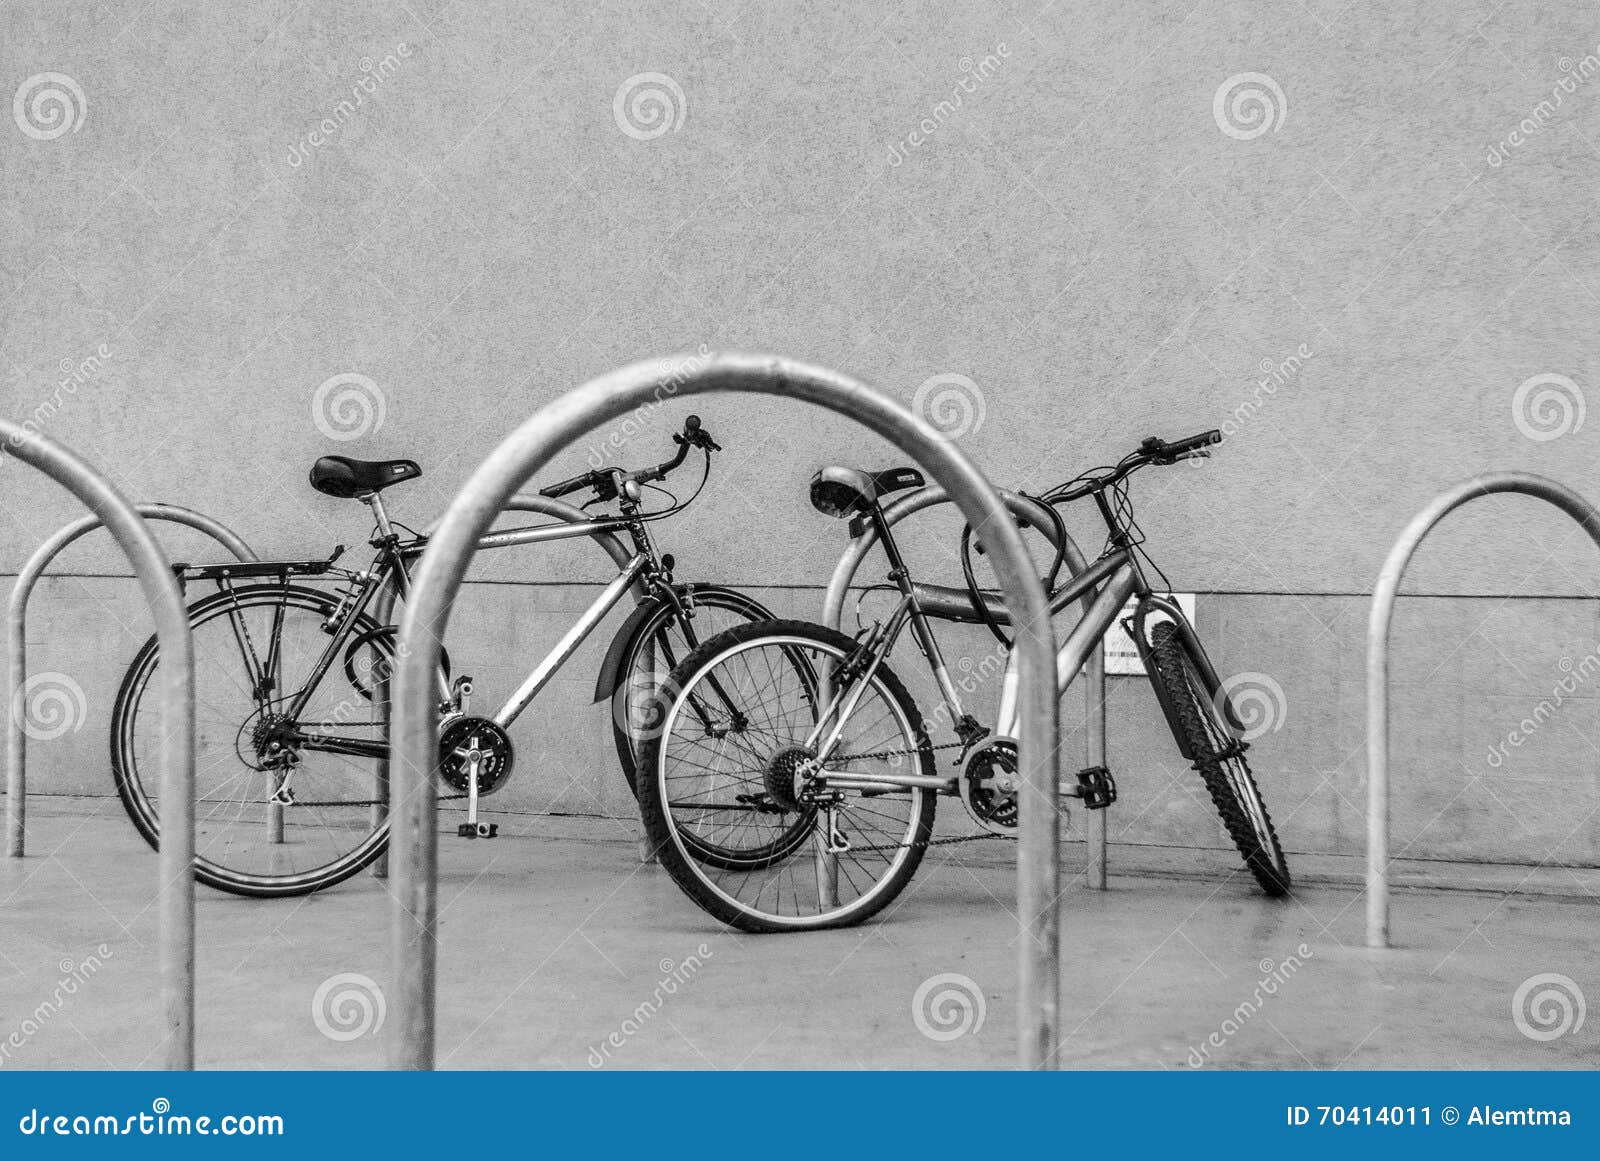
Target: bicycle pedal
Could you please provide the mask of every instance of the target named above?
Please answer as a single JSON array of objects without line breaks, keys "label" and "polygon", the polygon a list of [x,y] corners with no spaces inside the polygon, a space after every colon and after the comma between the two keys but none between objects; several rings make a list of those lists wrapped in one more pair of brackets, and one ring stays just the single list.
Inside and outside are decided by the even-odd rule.
[{"label": "bicycle pedal", "polygon": [[480,823],[462,823],[458,825],[457,831],[458,837],[469,838],[481,838],[488,839],[497,837],[499,824],[478,822]]},{"label": "bicycle pedal", "polygon": [[1115,780],[1106,766],[1094,766],[1077,771],[1076,778],[1077,785],[1071,788],[1062,787],[1061,794],[1081,799],[1086,810],[1101,810],[1118,801]]}]

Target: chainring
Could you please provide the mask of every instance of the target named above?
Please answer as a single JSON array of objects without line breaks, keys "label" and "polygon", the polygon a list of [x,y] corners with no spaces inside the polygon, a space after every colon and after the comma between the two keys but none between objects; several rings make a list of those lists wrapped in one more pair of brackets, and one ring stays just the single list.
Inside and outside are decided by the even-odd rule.
[{"label": "chainring", "polygon": [[974,750],[965,763],[959,783],[961,799],[975,821],[992,833],[1007,835],[1014,833],[1018,824],[1018,754],[1015,742],[1005,739],[996,739],[988,742]]},{"label": "chainring", "polygon": [[507,732],[491,719],[469,716],[456,718],[443,724],[440,737],[440,777],[450,787],[465,794],[469,788],[469,776],[475,752],[477,760],[477,793],[487,795],[500,788],[510,776],[513,762],[513,747]]}]

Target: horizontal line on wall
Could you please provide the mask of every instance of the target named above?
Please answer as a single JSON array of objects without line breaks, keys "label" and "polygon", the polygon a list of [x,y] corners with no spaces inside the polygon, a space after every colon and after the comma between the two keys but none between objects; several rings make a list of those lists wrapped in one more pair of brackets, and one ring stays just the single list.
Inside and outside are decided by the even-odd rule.
[{"label": "horizontal line on wall", "polygon": [[[1441,593],[1402,591],[1399,596],[1418,599],[1499,601],[1512,600],[1566,602],[1600,601],[1600,594],[1531,594],[1492,592]],[[1180,589],[1204,597],[1231,597],[1369,599],[1374,595],[1368,591],[1324,590],[1233,590]],[[570,581],[477,579],[465,581],[463,587],[480,586],[528,587],[540,588],[603,587],[610,580]],[[803,584],[762,582],[718,579],[714,581],[696,580],[697,585],[710,583],[736,589],[821,592],[827,587],[824,583]],[[135,580],[133,574],[110,573],[48,572],[40,579]],[[872,587],[880,587],[888,582],[876,582],[872,585],[853,585],[851,591]],[[16,578],[16,573],[0,573],[0,578]]]}]

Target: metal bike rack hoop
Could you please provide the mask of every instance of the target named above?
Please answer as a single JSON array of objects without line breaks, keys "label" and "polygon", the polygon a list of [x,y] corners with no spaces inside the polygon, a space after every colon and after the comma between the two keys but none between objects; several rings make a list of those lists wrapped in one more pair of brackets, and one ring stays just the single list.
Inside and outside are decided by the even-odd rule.
[{"label": "metal bike rack hoop", "polygon": [[[20,570],[12,592],[7,619],[10,654],[11,703],[14,707],[27,683],[26,632],[27,606],[37,582],[57,556],[77,540],[104,525],[100,518],[91,514],[65,526],[40,545]],[[6,856],[20,859],[25,853],[26,805],[26,737],[22,715],[14,710],[8,717],[6,751],[7,757]],[[147,521],[164,521],[190,527],[211,537],[241,561],[252,561],[258,558],[243,540],[216,520],[189,509],[165,504],[137,504],[134,509]]]},{"label": "metal bike rack hoop", "polygon": [[[835,630],[841,630],[844,604],[848,591],[867,554],[879,539],[877,528],[870,523],[845,548],[824,595],[822,623]],[[1087,667],[1088,687],[1086,765],[1103,766],[1106,760],[1106,686],[1103,649],[1092,650]],[[1059,525],[1046,517],[1039,500],[1006,490],[1000,490],[1001,499],[1020,521],[1038,531],[1064,551],[1065,563],[1075,576],[1088,564],[1075,540],[1061,528],[1065,544],[1055,544]],[[1107,889],[1107,820],[1105,811],[1086,811],[1088,844],[1087,878],[1090,889]],[[938,505],[952,502],[944,489],[931,485],[900,497],[884,507],[884,520],[892,527],[912,515]],[[1094,593],[1086,593],[1080,602],[1085,615],[1091,609]]]},{"label": "metal bike rack hoop", "polygon": [[395,817],[393,934],[395,965],[390,1060],[396,1068],[432,1068],[435,1055],[437,872],[436,792],[431,774],[437,760],[435,669],[452,604],[479,539],[514,492],[575,438],[635,407],[710,392],[747,392],[801,399],[855,419],[920,462],[953,497],[965,517],[982,535],[1014,621],[1020,665],[1020,765],[1024,783],[1019,868],[1020,945],[1019,1032],[1021,1062],[1028,1067],[1055,1067],[1059,976],[1058,847],[1055,667],[1053,631],[1046,598],[1025,545],[998,494],[966,456],[902,405],[839,373],[772,356],[723,353],[708,358],[699,354],[635,363],[592,380],[536,412],[492,452],[457,494],[424,555],[402,620],[391,739],[392,812]]},{"label": "metal bike rack hoop", "polygon": [[1398,589],[1409,561],[1426,535],[1450,512],[1478,498],[1499,493],[1522,493],[1548,502],[1572,517],[1600,547],[1600,511],[1576,492],[1548,478],[1528,473],[1504,472],[1475,476],[1444,492],[1412,519],[1392,548],[1380,572],[1370,612],[1367,639],[1367,749],[1368,753],[1367,946],[1381,949],[1390,946],[1389,903],[1389,714],[1388,691],[1390,630]]},{"label": "metal bike rack hoop", "polygon": [[[570,523],[586,523],[592,518],[583,510],[567,502],[533,494],[518,494],[507,501],[501,511],[520,511],[552,516]],[[619,568],[627,567],[633,555],[615,533],[604,529],[592,532],[590,536],[610,557]],[[378,764],[376,796],[380,804],[372,808],[374,825],[379,825],[388,818],[387,796],[389,792],[388,761],[387,756]],[[374,684],[373,696],[382,729],[387,732],[390,719],[389,679],[386,674],[381,674]],[[396,598],[395,588],[389,587],[379,594],[373,605],[373,616],[381,626],[391,619]],[[373,878],[388,878],[388,856],[386,851],[374,859],[370,869]],[[442,517],[426,527],[426,534],[431,537],[442,521]],[[642,597],[644,590],[642,581],[636,584],[636,595]]]},{"label": "metal bike rack hoop", "polygon": [[157,901],[162,1030],[168,1068],[192,1069],[194,1061],[194,770],[194,711],[192,643],[181,593],[160,546],[135,508],[101,475],[68,449],[11,421],[0,419],[0,452],[9,453],[55,480],[82,501],[105,525],[133,567],[152,613],[163,660],[160,694],[162,737],[160,747],[160,791],[165,817],[158,860]]}]

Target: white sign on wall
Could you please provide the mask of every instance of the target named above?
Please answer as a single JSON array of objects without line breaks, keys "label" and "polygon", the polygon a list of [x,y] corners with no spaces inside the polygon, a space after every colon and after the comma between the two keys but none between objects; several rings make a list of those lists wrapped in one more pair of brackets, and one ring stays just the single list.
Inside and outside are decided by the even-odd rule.
[{"label": "white sign on wall", "polygon": [[[1105,657],[1105,671],[1107,675],[1144,675],[1146,671],[1134,641],[1120,623],[1134,614],[1137,598],[1131,598],[1118,614],[1117,620],[1103,638]],[[1176,593],[1167,595],[1175,601],[1188,619],[1193,622],[1195,615],[1195,593]],[[1158,613],[1152,613],[1147,625],[1166,619]]]}]

